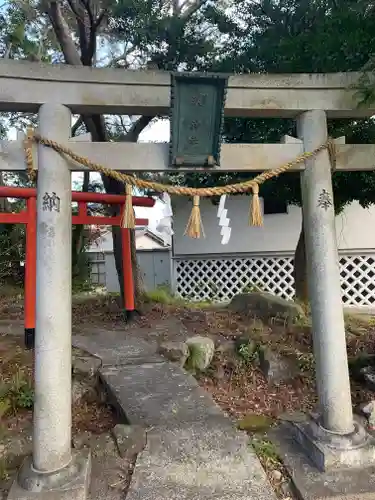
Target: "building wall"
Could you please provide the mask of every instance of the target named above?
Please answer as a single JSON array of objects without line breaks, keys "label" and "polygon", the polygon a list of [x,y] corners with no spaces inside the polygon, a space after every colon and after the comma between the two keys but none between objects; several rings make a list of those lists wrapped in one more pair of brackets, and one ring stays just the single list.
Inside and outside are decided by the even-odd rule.
[{"label": "building wall", "polygon": [[[205,233],[205,238],[195,240],[183,235],[189,217],[192,205],[190,200],[184,197],[179,197],[174,200],[174,224],[173,255],[176,256],[225,254],[229,255],[247,253],[267,254],[268,252],[285,253],[294,252],[299,236],[301,224],[301,208],[289,205],[287,214],[280,214],[264,215],[264,225],[260,227],[252,227],[248,225],[248,218],[250,203],[250,196],[235,196],[227,198],[226,205],[232,230],[230,242],[226,245],[221,245],[220,231],[217,215],[217,206],[213,205],[209,199],[202,199],[200,203],[202,219]],[[366,250],[375,249],[375,232],[369,229],[375,227],[375,206],[364,210],[356,201],[346,208],[342,214],[336,217],[336,231],[339,250],[345,251]]]},{"label": "building wall", "polygon": [[[150,251],[145,250],[137,252],[138,263],[142,274],[143,283],[146,290],[152,290],[162,285],[170,285],[171,281],[171,266],[170,249],[155,250]],[[106,286],[108,292],[117,293],[119,292],[119,286],[113,253],[105,253],[105,260]]]},{"label": "building wall", "polygon": [[136,235],[136,246],[137,250],[147,250],[160,249],[164,249],[163,245],[159,243],[152,238],[147,234],[138,234],[140,235]]}]

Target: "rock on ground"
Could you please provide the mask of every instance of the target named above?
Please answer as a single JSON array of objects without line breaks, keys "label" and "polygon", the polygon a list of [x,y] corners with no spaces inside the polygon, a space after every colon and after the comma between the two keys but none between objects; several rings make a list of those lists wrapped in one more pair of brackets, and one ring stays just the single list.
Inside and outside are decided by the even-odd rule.
[{"label": "rock on ground", "polygon": [[350,376],[356,381],[362,384],[371,391],[375,392],[375,356],[364,353],[360,353],[359,355],[353,358],[349,359],[348,363],[349,365]]},{"label": "rock on ground", "polygon": [[117,424],[112,431],[119,453],[122,458],[130,458],[139,453],[145,448],[147,439],[146,436],[146,431],[143,427],[136,425],[131,425]]},{"label": "rock on ground", "polygon": [[97,373],[101,366],[101,360],[98,358],[90,356],[75,356],[72,360],[73,374],[92,377]]},{"label": "rock on ground", "polygon": [[279,320],[286,322],[289,326],[299,318],[304,316],[303,309],[298,304],[281,298],[269,293],[263,292],[252,292],[254,293],[240,294],[234,297],[228,307],[233,311],[240,314],[251,316],[255,316],[267,322]]},{"label": "rock on ground", "polygon": [[263,346],[259,351],[259,365],[262,372],[267,381],[277,385],[278,383],[290,380],[297,376],[299,372],[297,363],[298,362],[291,357],[279,354]]},{"label": "rock on ground", "polygon": [[237,345],[235,341],[231,340],[225,340],[220,343],[216,350],[217,353],[222,354],[234,354],[236,351]]},{"label": "rock on ground", "polygon": [[87,400],[94,401],[97,399],[97,392],[95,388],[95,385],[89,382],[85,381],[73,380],[72,385],[72,402],[77,403],[84,398]]},{"label": "rock on ground", "polygon": [[264,432],[269,429],[274,422],[273,418],[263,415],[259,415],[252,413],[247,414],[239,421],[238,426],[239,429],[249,432]]},{"label": "rock on ground", "polygon": [[375,427],[375,401],[373,400],[368,403],[362,408],[362,412],[366,417],[368,419],[368,423],[370,427],[370,428],[374,429]]},{"label": "rock on ground", "polygon": [[186,341],[189,351],[189,356],[187,361],[187,365],[190,369],[195,370],[203,371],[207,369],[211,362],[213,358],[215,351],[215,345],[212,339],[208,337],[199,336],[195,336],[190,338]]},{"label": "rock on ground", "polygon": [[165,342],[160,345],[158,349],[158,353],[162,355],[167,359],[172,362],[176,363],[183,368],[189,356],[189,349],[187,344],[183,342],[169,341],[170,342]]}]

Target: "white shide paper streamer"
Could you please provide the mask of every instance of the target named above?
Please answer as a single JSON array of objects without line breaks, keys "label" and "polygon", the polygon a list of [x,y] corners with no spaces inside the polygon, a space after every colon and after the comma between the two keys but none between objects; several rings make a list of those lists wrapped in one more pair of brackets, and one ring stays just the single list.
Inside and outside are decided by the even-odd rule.
[{"label": "white shide paper streamer", "polygon": [[225,203],[226,201],[227,195],[222,195],[220,199],[219,204],[217,215],[219,219],[219,225],[221,228],[220,234],[222,238],[221,240],[221,244],[224,245],[228,243],[231,235],[230,220],[227,216],[228,211],[225,207]]},{"label": "white shide paper streamer", "polygon": [[172,227],[173,213],[171,203],[171,199],[168,193],[163,193],[163,197],[162,200],[164,204],[162,212],[162,217],[159,221],[157,225],[156,229],[161,235],[165,246],[166,245],[172,245],[172,236],[174,233]]}]

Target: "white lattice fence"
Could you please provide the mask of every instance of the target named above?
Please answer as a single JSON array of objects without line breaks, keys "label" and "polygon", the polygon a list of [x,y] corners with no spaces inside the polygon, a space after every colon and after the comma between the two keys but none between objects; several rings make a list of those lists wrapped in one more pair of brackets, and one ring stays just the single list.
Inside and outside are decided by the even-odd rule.
[{"label": "white lattice fence", "polygon": [[240,257],[242,258],[208,259],[175,259],[176,292],[181,296],[193,300],[206,300],[227,301],[237,294],[250,289],[251,286],[259,286],[263,289],[286,298],[292,298],[294,294],[294,280],[292,275],[293,267],[291,257]]},{"label": "white lattice fence", "polygon": [[349,306],[373,306],[375,302],[375,254],[369,254],[367,255],[344,255],[340,256],[340,270],[343,304]]},{"label": "white lattice fence", "polygon": [[[292,256],[282,257],[268,256],[264,257],[254,256],[247,257],[209,258],[187,258],[175,259],[175,288],[178,295],[190,300],[213,300],[219,302],[230,300],[234,295],[250,289],[253,285],[287,299],[292,299],[294,295],[293,260]],[[340,255],[340,268],[343,302],[345,306],[371,306],[375,304],[375,254],[369,255]]]}]

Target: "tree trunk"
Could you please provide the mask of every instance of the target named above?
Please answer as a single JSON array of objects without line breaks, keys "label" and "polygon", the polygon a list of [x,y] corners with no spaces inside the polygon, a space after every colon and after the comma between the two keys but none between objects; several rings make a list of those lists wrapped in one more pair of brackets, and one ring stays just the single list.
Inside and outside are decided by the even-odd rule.
[{"label": "tree trunk", "polygon": [[[82,251],[83,247],[85,243],[84,238],[84,233],[85,225],[76,225],[73,230],[72,237],[72,261],[73,277],[80,275],[79,262],[79,257]],[[84,175],[82,188],[82,192],[88,192],[89,185],[90,181],[90,172],[85,170]]]},{"label": "tree trunk", "polygon": [[[7,198],[0,198],[0,212],[10,212],[10,206]],[[5,183],[3,178],[3,174],[0,170],[0,186],[5,186]],[[0,233],[5,232],[7,225],[5,224],[0,224]]]},{"label": "tree trunk", "polygon": [[133,273],[134,283],[134,291],[135,303],[138,304],[140,303],[144,289],[142,275],[138,262],[136,248],[136,244],[135,231],[131,231],[130,237],[131,247],[131,257]]},{"label": "tree trunk", "polygon": [[[120,290],[121,300],[121,304],[124,304],[125,293],[124,289],[123,276],[122,248],[121,228],[117,226],[112,226],[113,251],[115,263],[116,270],[117,272]],[[114,211],[112,209],[112,215],[114,215]]]},{"label": "tree trunk", "polygon": [[[92,66],[93,58],[96,54],[96,40],[97,32],[105,14],[105,9],[95,20],[89,2],[80,4],[79,12],[69,3],[76,18],[79,36],[81,55],[78,50],[71,35],[69,27],[63,15],[61,3],[56,0],[47,3],[46,10],[65,59],[66,64]],[[82,115],[82,120],[92,137],[92,141],[99,142],[105,142],[107,138],[103,117],[99,115]],[[122,272],[122,255],[121,232],[119,228],[113,227],[112,231],[115,262],[118,275],[122,299],[124,299]],[[125,137],[126,142],[137,142],[139,134],[149,124],[153,117],[141,116],[133,125]],[[110,194],[124,194],[124,184],[102,175],[102,179],[106,192]],[[133,265],[134,283],[138,283],[138,267]],[[196,9],[189,8],[183,14],[185,18],[193,14]],[[111,206],[111,214],[119,214],[119,207]],[[197,8],[202,6],[206,0],[197,1]],[[133,261],[136,261],[136,256],[132,255]]]},{"label": "tree trunk", "polygon": [[293,274],[295,282],[295,299],[303,304],[307,304],[309,300],[308,291],[308,282],[306,261],[305,242],[305,237],[303,223],[303,212],[302,214],[302,221],[300,234],[294,256],[294,267]]},{"label": "tree trunk", "polygon": [[[10,210],[10,205],[7,198],[0,198],[0,211],[5,212],[9,212]],[[0,170],[0,186],[4,186],[6,185],[4,181],[3,174]]]}]

